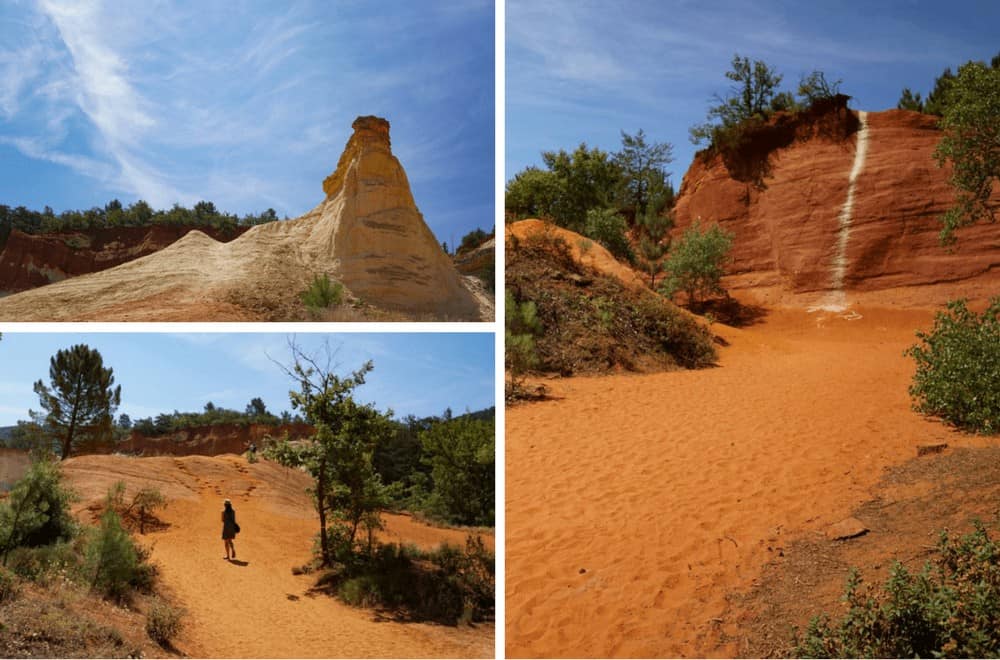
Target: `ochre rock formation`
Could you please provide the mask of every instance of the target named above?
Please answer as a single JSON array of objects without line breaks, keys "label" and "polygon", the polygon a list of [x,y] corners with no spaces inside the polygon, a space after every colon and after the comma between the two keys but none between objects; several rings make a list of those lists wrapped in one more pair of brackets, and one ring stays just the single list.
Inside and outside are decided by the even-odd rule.
[{"label": "ochre rock formation", "polygon": [[[0,295],[22,291],[70,278],[107,269],[163,249],[194,229],[188,226],[168,225],[154,225],[147,227],[120,227],[39,235],[12,230],[0,253]],[[203,226],[200,230],[219,242],[230,241],[246,231],[248,227],[237,227],[230,230],[221,230]]]},{"label": "ochre rock formation", "polygon": [[300,318],[303,310],[299,297],[315,277],[324,274],[343,284],[350,294],[373,306],[420,320],[492,320],[492,302],[457,273],[415,206],[403,168],[391,153],[386,120],[361,116],[334,173],[323,183],[327,197],[313,210],[296,219],[255,226],[236,240],[221,244],[200,231],[193,231],[163,250],[102,272],[74,278],[0,299],[0,320],[15,321],[220,321],[285,320]]},{"label": "ochre rock formation", "polygon": [[[819,117],[812,117],[792,130],[783,146],[751,154],[764,174],[756,180],[739,167],[703,152],[696,156],[683,181],[676,206],[677,235],[699,217],[704,225],[717,222],[736,237],[725,285],[734,292],[751,290],[772,301],[801,302],[820,301],[834,290],[832,271],[841,227],[838,218],[847,197],[849,175],[854,164],[859,131],[858,115],[843,108]],[[984,224],[960,230],[953,251],[939,244],[940,217],[953,202],[955,193],[949,184],[950,167],[938,168],[932,154],[941,136],[934,117],[904,110],[866,113],[867,150],[855,186],[846,243],[843,295],[849,300],[870,299],[915,304],[938,304],[954,296],[982,297],[1000,291],[1000,224]],[[1000,207],[1000,189],[994,191],[993,201]]]},{"label": "ochre rock formation", "polygon": [[457,270],[464,275],[477,275],[491,270],[495,267],[496,251],[496,244],[495,237],[491,237],[476,247],[456,254],[453,258],[453,262]]},{"label": "ochre rock formation", "polygon": [[259,424],[221,424],[189,427],[172,433],[158,436],[146,436],[134,429],[127,438],[114,449],[118,452],[146,456],[173,455],[177,456],[192,455],[212,456],[230,453],[239,454],[245,452],[251,442],[256,444],[258,450],[263,449],[267,436],[278,441],[287,433],[290,440],[296,440],[310,437],[314,432],[313,426],[302,423],[274,426]]}]

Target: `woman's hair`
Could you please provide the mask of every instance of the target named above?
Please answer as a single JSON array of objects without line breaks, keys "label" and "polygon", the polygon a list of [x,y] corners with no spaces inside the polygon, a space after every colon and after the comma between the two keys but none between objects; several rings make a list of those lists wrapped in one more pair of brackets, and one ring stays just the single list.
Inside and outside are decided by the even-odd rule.
[{"label": "woman's hair", "polygon": [[230,500],[229,501],[228,499],[224,501],[224,506],[226,510],[232,510],[232,506]]}]

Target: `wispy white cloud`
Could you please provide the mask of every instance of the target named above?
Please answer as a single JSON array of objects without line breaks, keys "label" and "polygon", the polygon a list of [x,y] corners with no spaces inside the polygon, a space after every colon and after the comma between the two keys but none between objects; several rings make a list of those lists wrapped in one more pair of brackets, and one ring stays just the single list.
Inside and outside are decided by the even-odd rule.
[{"label": "wispy white cloud", "polygon": [[56,149],[51,149],[42,144],[38,140],[26,137],[10,137],[0,136],[0,144],[6,144],[14,147],[28,157],[46,161],[69,167],[79,173],[105,183],[111,183],[114,179],[115,169],[107,163],[86,156],[64,153]]},{"label": "wispy white cloud", "polygon": [[321,197],[320,181],[333,170],[356,115],[380,113],[394,122],[394,147],[405,153],[403,163],[420,190],[419,203],[433,231],[448,234],[438,216],[460,221],[468,200],[454,193],[472,177],[491,182],[492,102],[493,46],[485,37],[493,18],[493,1],[390,2],[385,11],[373,12],[365,2],[203,3],[190,0],[121,3],[104,0],[41,0],[0,7],[0,20],[27,24],[10,43],[0,43],[0,136],[27,158],[59,164],[93,181],[96,198],[70,208],[102,203],[110,193],[123,198],[144,198],[158,208],[210,198],[218,207],[241,214],[271,207],[292,218],[313,207]]}]

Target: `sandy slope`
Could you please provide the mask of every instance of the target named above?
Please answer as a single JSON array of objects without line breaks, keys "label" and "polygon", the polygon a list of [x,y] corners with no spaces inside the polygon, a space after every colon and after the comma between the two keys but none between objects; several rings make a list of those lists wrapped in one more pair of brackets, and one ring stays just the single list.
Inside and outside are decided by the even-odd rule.
[{"label": "sandy slope", "polygon": [[858,309],[859,317],[790,310],[774,311],[759,325],[740,330],[714,327],[731,345],[720,349],[721,368],[699,371],[552,380],[553,400],[510,408],[507,413],[506,646],[511,656],[722,656],[736,653],[736,646],[720,643],[720,633],[736,634],[732,618],[722,619],[727,591],[747,589],[776,548],[795,535],[835,524],[866,498],[884,467],[914,456],[916,443],[943,441],[955,446],[976,443],[910,411],[907,390],[913,366],[901,352],[914,342],[914,328],[930,326],[931,311]]},{"label": "sandy slope", "polygon": [[[327,596],[308,594],[316,576],[292,576],[291,568],[308,561],[317,524],[304,491],[310,481],[303,474],[266,462],[251,465],[234,454],[215,457],[162,457],[139,459],[110,456],[87,456],[67,460],[64,470],[74,489],[82,495],[79,510],[102,497],[112,483],[124,478],[131,492],[145,484],[156,485],[171,502],[162,517],[170,528],[144,536],[153,548],[152,559],[161,567],[162,581],[188,611],[185,630],[175,645],[190,656],[214,657],[492,657],[494,643],[492,626],[468,628],[376,621],[371,611],[350,608]],[[387,516],[386,537],[428,547],[445,541],[464,544],[464,533],[428,527],[403,516]],[[242,531],[236,542],[239,562],[224,562],[220,517],[223,497],[232,499]]]}]

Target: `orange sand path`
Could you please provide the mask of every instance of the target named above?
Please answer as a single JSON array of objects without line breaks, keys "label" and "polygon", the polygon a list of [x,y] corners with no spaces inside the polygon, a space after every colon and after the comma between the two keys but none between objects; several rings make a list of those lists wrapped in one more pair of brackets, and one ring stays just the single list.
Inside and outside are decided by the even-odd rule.
[{"label": "orange sand path", "polygon": [[[197,657],[244,658],[267,657],[493,657],[494,647],[493,626],[463,627],[379,621],[371,610],[352,608],[327,595],[309,595],[317,575],[293,576],[291,568],[308,562],[318,525],[304,489],[310,482],[304,474],[266,462],[251,464],[235,455],[133,459],[110,456],[88,456],[67,460],[66,472],[74,489],[82,495],[81,509],[100,498],[114,480],[125,479],[131,492],[146,484],[159,487],[170,503],[160,517],[171,527],[139,537],[152,546],[152,561],[160,566],[162,583],[186,610],[185,629],[174,644],[187,655]],[[464,545],[465,533],[422,525],[405,516],[386,516],[386,539],[431,547],[445,540]],[[239,563],[224,561],[220,516],[223,497],[231,498],[242,530],[235,542]]]},{"label": "orange sand path", "polygon": [[836,523],[865,499],[884,467],[914,457],[917,443],[944,441],[954,446],[977,443],[911,411],[907,390],[914,366],[902,351],[915,342],[914,329],[931,325],[932,312],[859,309],[860,319],[798,310],[773,311],[761,324],[741,330],[714,327],[731,345],[720,349],[720,368],[699,371],[554,380],[548,383],[555,400],[512,407],[506,413],[506,644],[508,656],[726,656],[736,652],[735,644],[722,644],[720,634],[738,635],[736,627],[724,618],[727,591],[746,589],[772,555],[790,536]]}]

